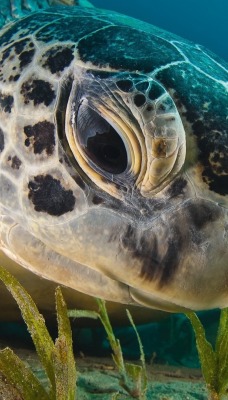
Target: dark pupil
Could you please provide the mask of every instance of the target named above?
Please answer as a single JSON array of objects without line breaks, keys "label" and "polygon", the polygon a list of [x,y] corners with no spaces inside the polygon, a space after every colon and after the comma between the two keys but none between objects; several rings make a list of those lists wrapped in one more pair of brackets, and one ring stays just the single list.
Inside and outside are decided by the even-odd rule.
[{"label": "dark pupil", "polygon": [[109,131],[100,132],[96,132],[95,136],[88,138],[86,151],[90,158],[103,169],[108,172],[115,174],[119,174],[125,170],[127,166],[127,159],[125,147],[121,138],[109,124]]},{"label": "dark pupil", "polygon": [[127,167],[127,154],[124,143],[120,136],[110,124],[97,113],[93,110],[89,108],[84,109],[80,107],[78,115],[77,130],[81,144],[84,148],[85,152],[94,163],[105,171],[114,174],[119,174],[125,171]]}]

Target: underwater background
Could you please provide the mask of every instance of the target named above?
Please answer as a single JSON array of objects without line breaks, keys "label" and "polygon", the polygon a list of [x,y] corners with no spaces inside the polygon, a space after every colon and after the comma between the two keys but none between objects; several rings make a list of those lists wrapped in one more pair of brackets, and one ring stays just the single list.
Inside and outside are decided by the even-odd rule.
[{"label": "underwater background", "polygon": [[179,35],[189,40],[203,45],[227,61],[228,61],[228,0],[91,0],[95,6],[106,9],[110,9],[145,21]]},{"label": "underwater background", "polygon": [[[143,20],[205,46],[228,62],[228,0],[139,0],[92,0],[93,4],[98,7],[109,9]],[[198,358],[195,343],[195,338],[189,322],[183,314],[174,314],[161,321],[138,326],[138,331],[142,340],[147,361],[152,361],[174,365],[182,365],[190,367],[195,367],[199,366]],[[110,346],[103,329],[98,327],[93,329],[83,328],[78,328],[76,323],[73,328],[77,351],[103,356],[111,353]],[[114,332],[120,340],[123,350],[124,356],[128,358],[139,358],[139,347],[133,329],[129,327],[117,327]],[[23,324],[0,323],[0,336],[10,338],[14,341],[19,339],[31,341],[26,328]],[[207,327],[208,339],[213,341],[217,329],[219,314],[218,310],[199,313],[202,321]]]}]

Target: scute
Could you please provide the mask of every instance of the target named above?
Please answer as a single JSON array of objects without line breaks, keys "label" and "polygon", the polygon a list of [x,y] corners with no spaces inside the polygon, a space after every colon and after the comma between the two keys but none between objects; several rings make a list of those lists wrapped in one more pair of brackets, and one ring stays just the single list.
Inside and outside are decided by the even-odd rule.
[{"label": "scute", "polygon": [[221,63],[220,59],[218,63],[213,57],[211,57],[207,50],[202,47],[197,45],[193,46],[183,42],[173,41],[172,43],[176,46],[178,50],[182,52],[186,59],[192,65],[199,71],[203,73],[209,77],[216,80],[227,82],[227,72],[226,68],[225,63]]},{"label": "scute", "polygon": [[[108,67],[118,70],[127,70],[134,71],[138,70],[143,73],[147,73],[173,62],[183,61],[185,59],[172,44],[156,36],[146,33],[124,26],[108,26],[104,31],[100,30],[80,40],[78,46],[79,55],[83,62],[92,62],[92,64],[101,68]],[[153,54],[155,48],[159,48],[159,53],[154,59]],[[128,41],[131,37],[127,47],[125,45]],[[96,46],[98,42],[100,46]]]}]

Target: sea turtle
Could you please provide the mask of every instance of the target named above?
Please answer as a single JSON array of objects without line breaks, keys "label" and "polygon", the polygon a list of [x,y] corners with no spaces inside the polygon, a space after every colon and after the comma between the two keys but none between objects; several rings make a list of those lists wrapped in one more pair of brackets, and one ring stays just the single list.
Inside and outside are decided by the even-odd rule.
[{"label": "sea turtle", "polygon": [[[46,7],[43,0],[23,1],[25,10],[14,8],[17,18],[1,29],[0,40],[0,223],[1,247],[5,254],[24,267],[22,276],[29,270],[42,277],[88,295],[97,296],[120,304],[137,305],[174,312],[189,309],[199,310],[228,306],[228,180],[227,141],[228,121],[227,68],[225,63],[209,51],[184,39],[143,22],[113,12],[87,7],[61,5]],[[10,18],[6,0],[4,18]],[[39,291],[45,284],[43,280],[39,280]],[[26,4],[32,8],[43,9],[26,11]],[[46,292],[42,296],[45,303],[49,298]],[[141,316],[145,315],[138,307]]]}]

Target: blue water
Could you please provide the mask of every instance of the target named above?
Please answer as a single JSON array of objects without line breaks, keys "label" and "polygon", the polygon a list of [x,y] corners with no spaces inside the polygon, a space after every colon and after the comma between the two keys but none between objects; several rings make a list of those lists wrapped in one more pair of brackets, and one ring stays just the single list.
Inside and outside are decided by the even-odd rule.
[{"label": "blue water", "polygon": [[111,9],[122,13],[148,22],[177,34],[194,42],[205,46],[227,61],[228,61],[228,0],[139,0],[91,0],[94,5],[98,7]]}]

